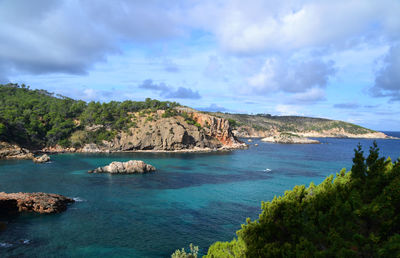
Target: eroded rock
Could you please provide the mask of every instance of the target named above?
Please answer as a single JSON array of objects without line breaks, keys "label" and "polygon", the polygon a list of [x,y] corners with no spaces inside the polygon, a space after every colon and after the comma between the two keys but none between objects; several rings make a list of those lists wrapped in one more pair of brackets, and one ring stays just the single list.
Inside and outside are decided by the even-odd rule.
[{"label": "eroded rock", "polygon": [[66,210],[69,203],[73,203],[75,201],[73,199],[60,195],[56,194],[42,193],[41,192],[35,193],[10,193],[0,192],[0,211],[1,215],[9,215],[13,213],[22,212],[52,213],[58,213]]},{"label": "eroded rock", "polygon": [[11,144],[6,142],[0,142],[0,159],[32,159],[34,156],[30,151],[15,144]]},{"label": "eroded rock", "polygon": [[43,154],[43,155],[36,157],[33,158],[33,162],[38,163],[45,163],[50,161],[50,157],[46,154]]},{"label": "eroded rock", "polygon": [[139,174],[151,172],[155,171],[157,169],[153,166],[148,164],[140,160],[129,160],[131,161],[123,162],[117,162],[115,161],[106,166],[97,168],[93,170],[88,171],[88,173],[113,173],[111,174],[124,173],[128,174],[135,173],[139,173]]}]

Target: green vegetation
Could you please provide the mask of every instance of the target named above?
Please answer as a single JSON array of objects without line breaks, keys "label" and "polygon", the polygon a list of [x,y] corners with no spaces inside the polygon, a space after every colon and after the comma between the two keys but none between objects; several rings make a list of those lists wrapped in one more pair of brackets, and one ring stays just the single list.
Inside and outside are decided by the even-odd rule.
[{"label": "green vegetation", "polygon": [[164,118],[173,117],[178,115],[178,113],[175,109],[171,108],[167,108],[169,109],[166,109],[164,113],[162,114],[162,118]]},{"label": "green vegetation", "polygon": [[229,123],[232,128],[237,128],[238,127],[240,123],[239,123],[235,120],[231,118],[229,118],[227,119]]},{"label": "green vegetation", "polygon": [[[126,130],[130,127],[135,126],[130,113],[142,111],[149,113],[160,109],[169,110],[180,105],[175,102],[164,102],[148,98],[144,101],[126,101],[122,102],[112,101],[108,103],[78,101],[61,95],[55,95],[44,90],[32,90],[24,85],[10,84],[0,85],[0,140],[14,142],[26,147],[37,148],[59,144],[65,147],[72,146],[76,147],[89,142],[100,143],[104,140],[109,140],[113,138],[119,130]],[[85,127],[95,126],[93,125],[101,125],[100,129],[84,132]]]},{"label": "green vegetation", "polygon": [[237,238],[230,242],[216,242],[209,249],[206,257],[400,257],[400,158],[393,164],[390,158],[379,157],[378,149],[375,142],[369,151],[369,155],[366,159],[360,146],[356,149],[351,171],[347,172],[343,169],[335,178],[331,175],[318,185],[311,183],[309,187],[301,186],[295,186],[293,190],[285,192],[284,196],[276,197],[271,201],[262,203],[262,211],[258,220],[252,221],[248,218],[246,224],[237,233]]},{"label": "green vegetation", "polygon": [[242,126],[248,126],[260,131],[267,131],[272,129],[277,130],[280,132],[304,132],[313,131],[320,132],[335,129],[343,129],[345,133],[358,134],[362,134],[375,132],[375,131],[353,124],[345,122],[319,118],[315,118],[296,116],[273,116],[269,114],[259,114],[255,115],[222,113],[218,112],[219,113],[209,113],[212,115],[223,118],[228,119],[230,123],[234,128],[238,128]]},{"label": "green vegetation", "polygon": [[198,253],[199,249],[198,246],[194,246],[191,242],[190,247],[190,251],[187,253],[183,247],[181,250],[176,250],[171,256],[171,258],[196,258],[198,257]]},{"label": "green vegetation", "polygon": [[186,123],[191,125],[195,125],[199,130],[202,129],[202,126],[193,119],[191,115],[190,115],[186,112],[181,112],[180,115],[185,119]]}]

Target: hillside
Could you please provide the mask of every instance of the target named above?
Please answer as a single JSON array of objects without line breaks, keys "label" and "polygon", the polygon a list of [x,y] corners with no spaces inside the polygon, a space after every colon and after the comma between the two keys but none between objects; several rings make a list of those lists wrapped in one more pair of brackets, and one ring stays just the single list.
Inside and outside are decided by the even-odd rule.
[{"label": "hillside", "polygon": [[[148,98],[144,101],[127,101],[121,102],[113,101],[106,103],[81,101],[50,93],[44,90],[32,90],[24,85],[9,84],[0,86],[0,142],[8,142],[32,150],[41,150],[51,152],[77,151],[88,152],[149,150],[162,151],[220,149],[245,147],[232,134],[228,120],[201,113],[180,111],[175,108],[180,105],[175,102],[153,100]],[[8,144],[8,153],[13,153]]]},{"label": "hillside", "polygon": [[376,138],[388,138],[385,134],[378,132],[353,124],[341,121],[318,118],[295,116],[274,116],[266,114],[249,115],[247,114],[235,114],[216,112],[218,113],[209,113],[222,118],[228,119],[235,128],[234,134],[239,137],[265,137],[274,136],[281,133],[289,133],[305,137],[323,137]]}]

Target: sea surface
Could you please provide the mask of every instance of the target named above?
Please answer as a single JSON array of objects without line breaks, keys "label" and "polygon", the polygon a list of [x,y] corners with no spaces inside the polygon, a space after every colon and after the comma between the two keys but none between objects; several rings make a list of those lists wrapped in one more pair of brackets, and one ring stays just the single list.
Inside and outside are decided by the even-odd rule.
[{"label": "sea surface", "polygon": [[[43,164],[35,164],[31,161],[0,161],[0,191],[11,192],[43,192],[56,193],[75,198],[76,202],[63,213],[53,215],[23,214],[9,221],[6,230],[0,233],[0,257],[168,257],[178,248],[187,247],[191,242],[199,246],[202,254],[206,253],[209,246],[216,241],[228,241],[233,239],[237,230],[247,217],[254,219],[258,218],[261,201],[267,201],[298,184],[320,183],[326,176],[337,173],[343,168],[350,169],[355,146],[360,142],[367,153],[373,140],[354,139],[318,138],[323,144],[313,145],[288,145],[265,143],[254,139],[249,149],[215,153],[168,153],[80,154],[63,154],[51,156],[51,163]],[[153,174],[135,175],[87,174],[88,170],[108,164],[113,161],[126,161],[132,159],[140,159],[155,166],[158,170]],[[400,140],[376,140],[383,156],[389,156],[394,160],[400,157]],[[400,133],[386,132],[391,135],[400,137]]]}]

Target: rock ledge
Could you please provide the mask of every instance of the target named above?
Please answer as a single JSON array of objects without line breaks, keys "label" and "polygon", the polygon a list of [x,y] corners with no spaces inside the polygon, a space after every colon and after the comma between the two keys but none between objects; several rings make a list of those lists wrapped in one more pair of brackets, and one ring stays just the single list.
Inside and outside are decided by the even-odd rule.
[{"label": "rock ledge", "polygon": [[66,210],[69,203],[73,203],[75,201],[73,199],[60,195],[56,194],[42,193],[41,192],[35,193],[10,193],[0,192],[0,215],[7,215],[14,214],[20,212],[35,212],[43,214],[58,213]]}]

